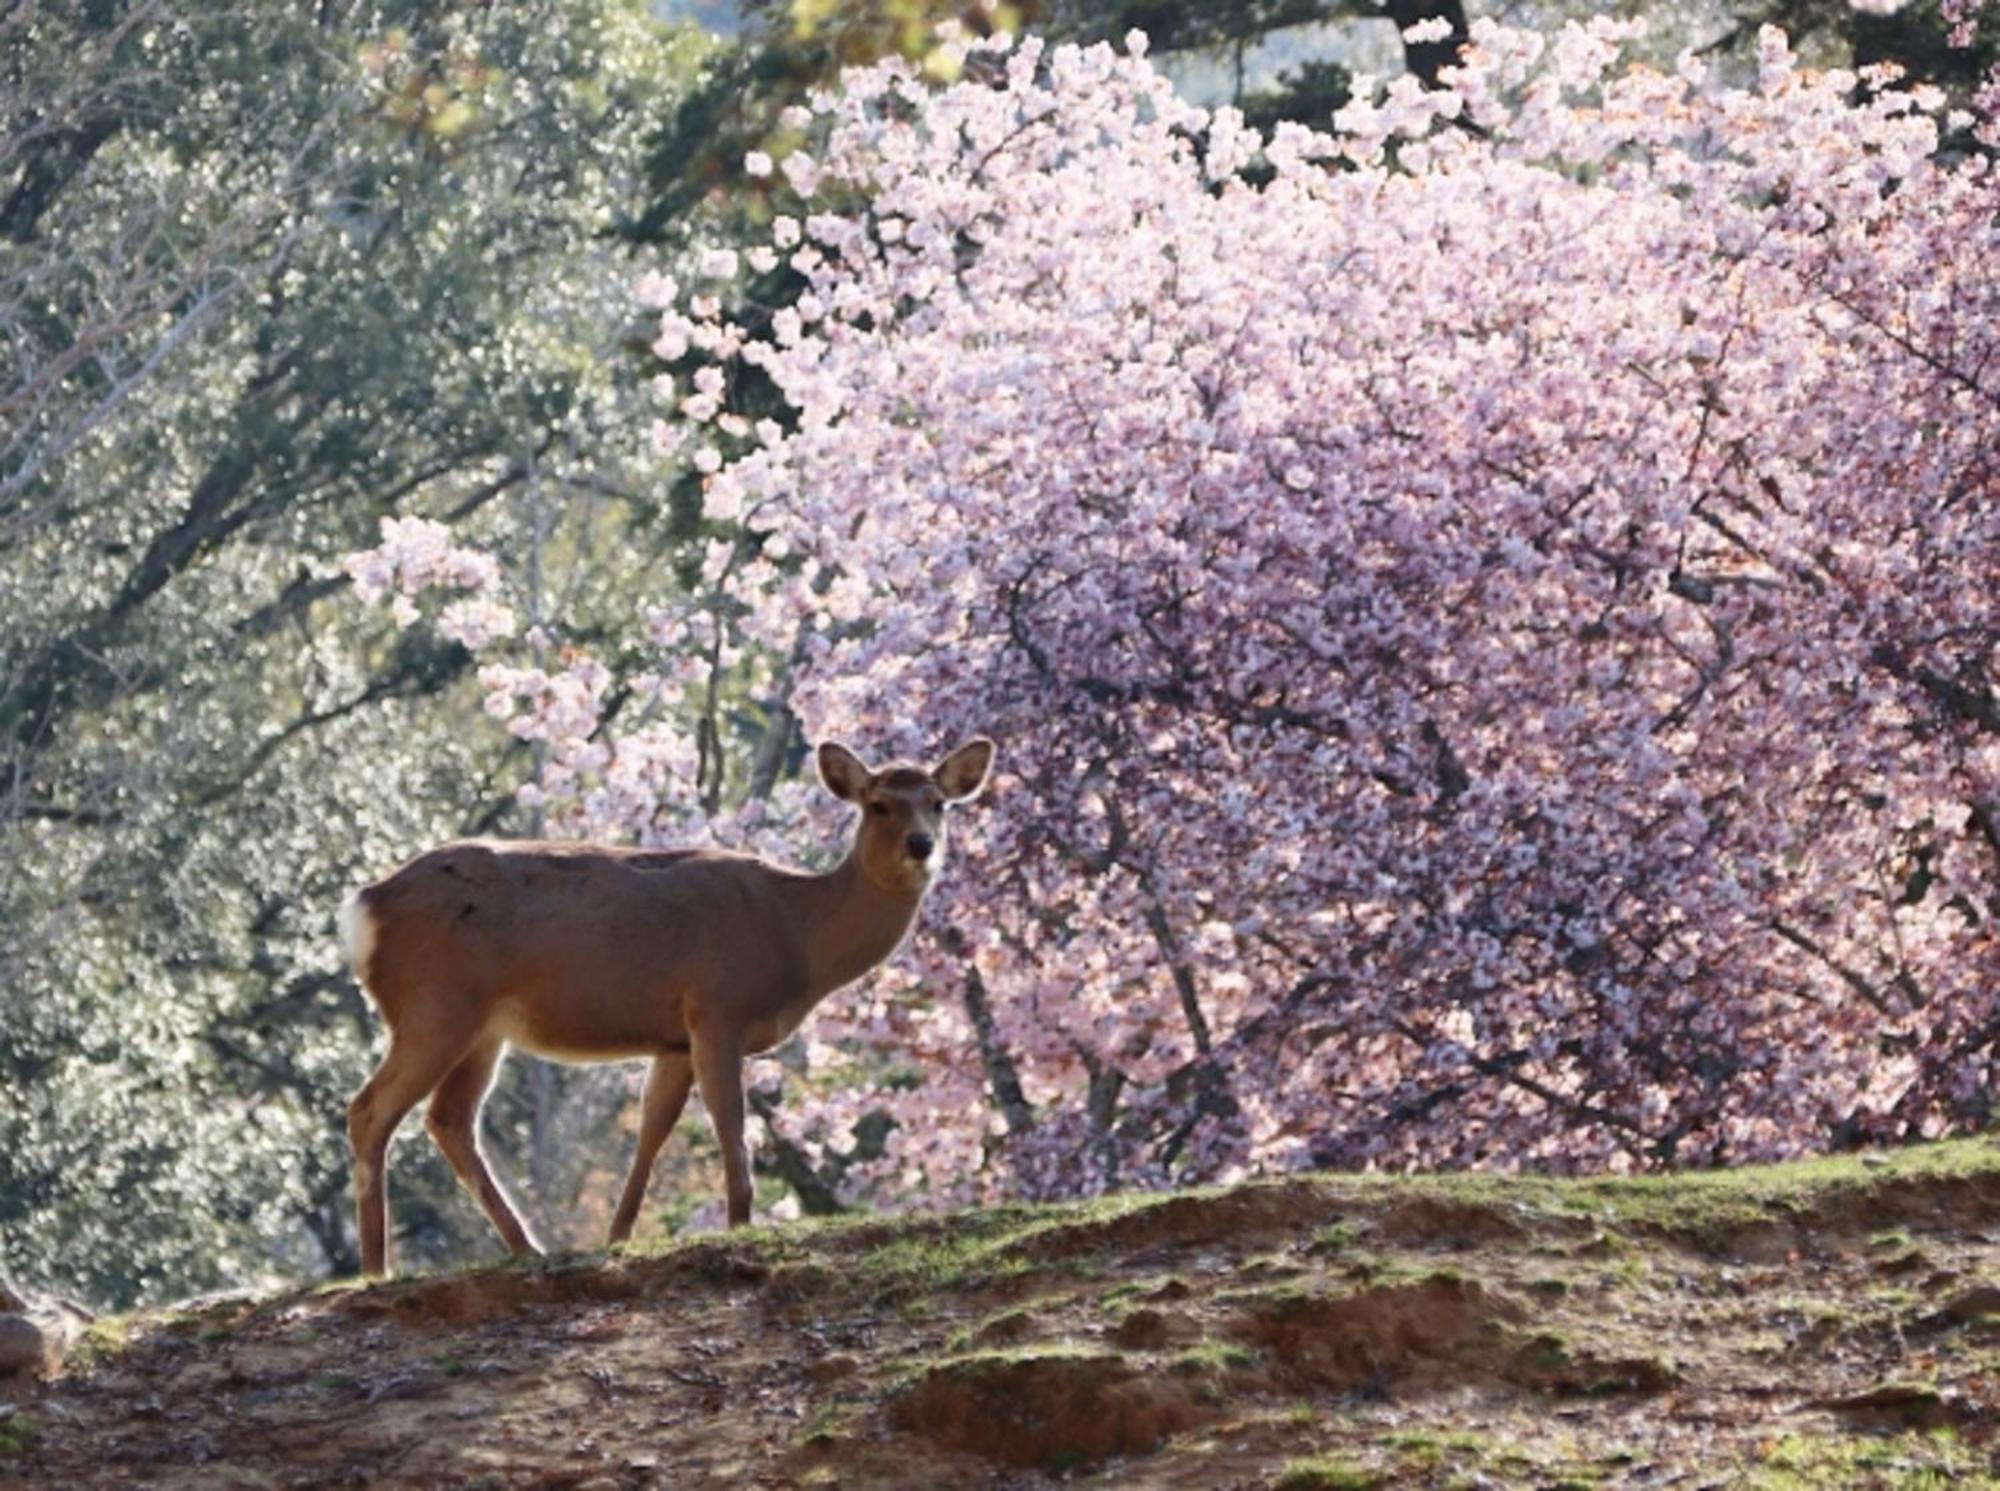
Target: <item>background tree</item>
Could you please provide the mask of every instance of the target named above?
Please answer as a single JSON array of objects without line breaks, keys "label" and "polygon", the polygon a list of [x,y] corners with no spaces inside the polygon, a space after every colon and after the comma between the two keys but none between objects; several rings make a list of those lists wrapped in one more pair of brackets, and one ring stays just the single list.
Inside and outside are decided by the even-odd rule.
[{"label": "background tree", "polygon": [[[1709,1164],[1987,1123],[1996,1079],[2000,837],[1995,837],[1994,570],[1991,188],[1985,161],[1934,159],[1942,95],[1799,72],[1780,34],[1764,33],[1754,88],[1708,90],[1692,56],[1675,73],[1612,70],[1619,33],[1600,24],[1554,38],[1484,29],[1453,93],[1399,87],[1341,112],[1340,135],[1256,132],[1177,102],[1150,69],[1103,50],[1000,50],[1004,75],[937,91],[897,62],[852,77],[790,183],[813,203],[772,230],[809,290],[755,327],[725,325],[708,283],[662,314],[662,338],[715,353],[679,409],[713,523],[700,648],[666,628],[663,645],[790,673],[790,703],[814,728],[917,754],[931,729],[994,728],[1004,742],[995,808],[938,900],[944,924],[852,1010],[816,1022],[804,1108],[772,1121],[836,1188],[934,1200],[1231,1175],[1252,1164]],[[684,833],[689,805],[645,784],[658,744],[604,731],[564,782],[566,821],[593,832]],[[523,734],[559,734],[545,680],[483,674]],[[744,367],[797,411],[791,434],[731,412],[728,381]],[[755,842],[769,810],[711,819],[719,836]],[[877,1159],[856,1159],[862,1113],[894,1124]]]},{"label": "background tree", "polygon": [[[614,355],[632,275],[611,229],[635,192],[644,135],[702,47],[627,4],[250,6],[16,7],[6,19],[0,219],[7,233],[5,447],[0,454],[0,757],[0,1251],[26,1271],[104,1298],[347,1263],[351,1250],[338,1116],[373,1036],[355,987],[333,963],[326,912],[348,885],[422,841],[495,821],[488,785],[509,747],[471,738],[436,697],[464,667],[463,649],[401,634],[375,654],[328,624],[327,600],[347,585],[334,560],[373,533],[376,515],[409,507],[447,512],[523,555],[519,607],[586,616],[667,546],[629,367]],[[526,1091],[512,1111],[555,1154],[555,1094]]]}]

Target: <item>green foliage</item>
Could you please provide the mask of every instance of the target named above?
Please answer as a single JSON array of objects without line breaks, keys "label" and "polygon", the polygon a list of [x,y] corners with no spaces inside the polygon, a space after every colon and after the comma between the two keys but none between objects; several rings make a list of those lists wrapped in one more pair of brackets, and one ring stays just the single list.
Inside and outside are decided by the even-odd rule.
[{"label": "green foliage", "polygon": [[[843,67],[902,55],[941,79],[952,73],[941,44],[945,27],[973,37],[1040,27],[1047,15],[1041,0],[989,5],[953,0],[864,0],[860,3],[833,3],[829,0],[753,0],[744,6],[746,27],[736,46],[712,54],[698,81],[663,120],[651,143],[648,161],[649,196],[626,230],[642,241],[684,245],[691,229],[723,230],[769,219],[772,198],[785,189],[778,178],[754,178],[743,170],[744,156],[755,149],[778,156],[799,142],[780,117],[787,106],[801,102],[812,90],[833,85]],[[763,303],[787,303],[795,289],[779,298],[760,293]]]},{"label": "green foliage", "polygon": [[[504,8],[377,3],[340,12],[216,1],[160,13],[48,7],[6,21],[0,95],[11,138],[58,140],[0,156],[0,219],[16,274],[0,305],[20,358],[0,375],[0,402],[30,411],[0,448],[0,882],[0,1264],[114,1304],[350,1264],[342,1107],[367,1068],[374,1027],[333,946],[329,916],[346,889],[428,841],[501,822],[508,805],[489,796],[504,752],[470,729],[465,654],[408,636],[371,636],[360,651],[338,564],[387,512],[449,512],[508,549],[541,532],[544,566],[582,620],[622,606],[662,549],[634,373],[611,352],[629,315],[630,268],[609,230],[633,190],[645,132],[701,52],[698,39],[655,25],[637,0],[543,0]],[[441,1163],[399,1167],[405,1214],[421,1235],[479,1234]],[[502,1103],[504,1121],[540,1098]]]}]

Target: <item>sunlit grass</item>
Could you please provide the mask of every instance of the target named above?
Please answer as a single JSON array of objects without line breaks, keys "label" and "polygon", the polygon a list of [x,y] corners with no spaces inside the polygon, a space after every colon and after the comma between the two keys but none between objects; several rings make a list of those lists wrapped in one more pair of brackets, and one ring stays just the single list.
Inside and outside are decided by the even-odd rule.
[{"label": "sunlit grass", "polygon": [[1376,1491],[1391,1484],[1386,1474],[1345,1459],[1324,1456],[1288,1461],[1273,1485],[1273,1491]]},{"label": "sunlit grass", "polygon": [[1757,1462],[1744,1466],[1732,1483],[1748,1491],[1948,1491],[1994,1491],[2000,1480],[1982,1454],[1949,1429],[1880,1437],[1849,1436],[1811,1437],[1790,1434],[1771,1445]]}]

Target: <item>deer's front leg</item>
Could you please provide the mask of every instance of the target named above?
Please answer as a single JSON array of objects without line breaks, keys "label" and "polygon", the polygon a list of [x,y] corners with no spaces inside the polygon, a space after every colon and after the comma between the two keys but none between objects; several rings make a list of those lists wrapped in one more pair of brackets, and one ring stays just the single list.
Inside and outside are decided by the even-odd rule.
[{"label": "deer's front leg", "polygon": [[675,1127],[692,1084],[691,1058],[683,1052],[666,1052],[655,1058],[645,1088],[640,1132],[632,1166],[608,1237],[611,1245],[627,1241],[636,1222],[658,1152]]},{"label": "deer's front leg", "polygon": [[728,1219],[730,1227],[746,1225],[750,1219],[754,1188],[745,1132],[746,1119],[742,1069],[744,1051],[742,1034],[710,1024],[698,1029],[691,1024],[690,1035],[695,1077],[722,1152],[726,1176]]}]

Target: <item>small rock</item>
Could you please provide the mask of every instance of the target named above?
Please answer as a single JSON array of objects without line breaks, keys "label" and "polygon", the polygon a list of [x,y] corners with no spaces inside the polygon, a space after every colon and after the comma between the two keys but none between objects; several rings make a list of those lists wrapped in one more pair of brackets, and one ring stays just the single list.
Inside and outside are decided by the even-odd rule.
[{"label": "small rock", "polygon": [[1936,1311],[1917,1320],[1911,1328],[1923,1332],[1935,1332],[1971,1323],[1989,1315],[2000,1315],[2000,1286],[1983,1285],[1962,1292],[1949,1300]]},{"label": "small rock", "polygon": [[571,1491],[624,1491],[623,1485],[617,1478],[606,1475],[592,1477],[576,1484]]},{"label": "small rock", "polygon": [[1010,1310],[988,1320],[976,1329],[971,1339],[980,1346],[992,1346],[1024,1342],[1032,1333],[1035,1319],[1029,1312],[1022,1310]]},{"label": "small rock", "polygon": [[1166,1319],[1162,1312],[1141,1308],[1125,1315],[1111,1335],[1115,1344],[1130,1349],[1156,1349],[1167,1344],[1169,1338]]},{"label": "small rock", "polygon": [[1200,1339],[1201,1331],[1196,1323],[1180,1313],[1141,1307],[1125,1314],[1111,1335],[1114,1343],[1127,1349],[1156,1350],[1172,1345],[1188,1343]]},{"label": "small rock", "polygon": [[43,1375],[52,1368],[48,1358],[48,1343],[42,1330],[23,1314],[0,1314],[0,1380],[22,1375]]},{"label": "small rock", "polygon": [[851,1376],[858,1368],[858,1361],[851,1355],[836,1353],[821,1358],[811,1363],[807,1370],[808,1379],[816,1385],[824,1385]]},{"label": "small rock", "polygon": [[1907,1384],[1891,1383],[1852,1395],[1812,1400],[1807,1407],[1855,1417],[1863,1421],[1913,1428],[1941,1427],[1955,1417],[1959,1403],[1928,1384],[1914,1383]]},{"label": "small rock", "polygon": [[1911,1248],[1881,1259],[1874,1264],[1875,1272],[1886,1277],[1894,1277],[1909,1274],[1930,1266],[1931,1260],[1921,1249]]},{"label": "small rock", "polygon": [[212,1360],[195,1362],[175,1375],[170,1384],[177,1395],[198,1399],[236,1384],[241,1376],[229,1362]]},{"label": "small rock", "polygon": [[88,1312],[60,1298],[27,1299],[0,1280],[0,1295],[23,1306],[20,1310],[0,1314],[0,1381],[36,1376],[49,1377],[59,1371],[70,1346],[92,1318]]},{"label": "small rock", "polygon": [[1983,1285],[1962,1292],[1947,1303],[1940,1312],[1958,1322],[1967,1322],[1983,1315],[2000,1313],[2000,1286]]},{"label": "small rock", "polygon": [[1891,1384],[1877,1387],[1854,1395],[1816,1400],[1814,1406],[1837,1410],[1885,1407],[1899,1407],[1907,1404],[1936,1401],[1939,1395],[1936,1389],[1924,1384]]}]

